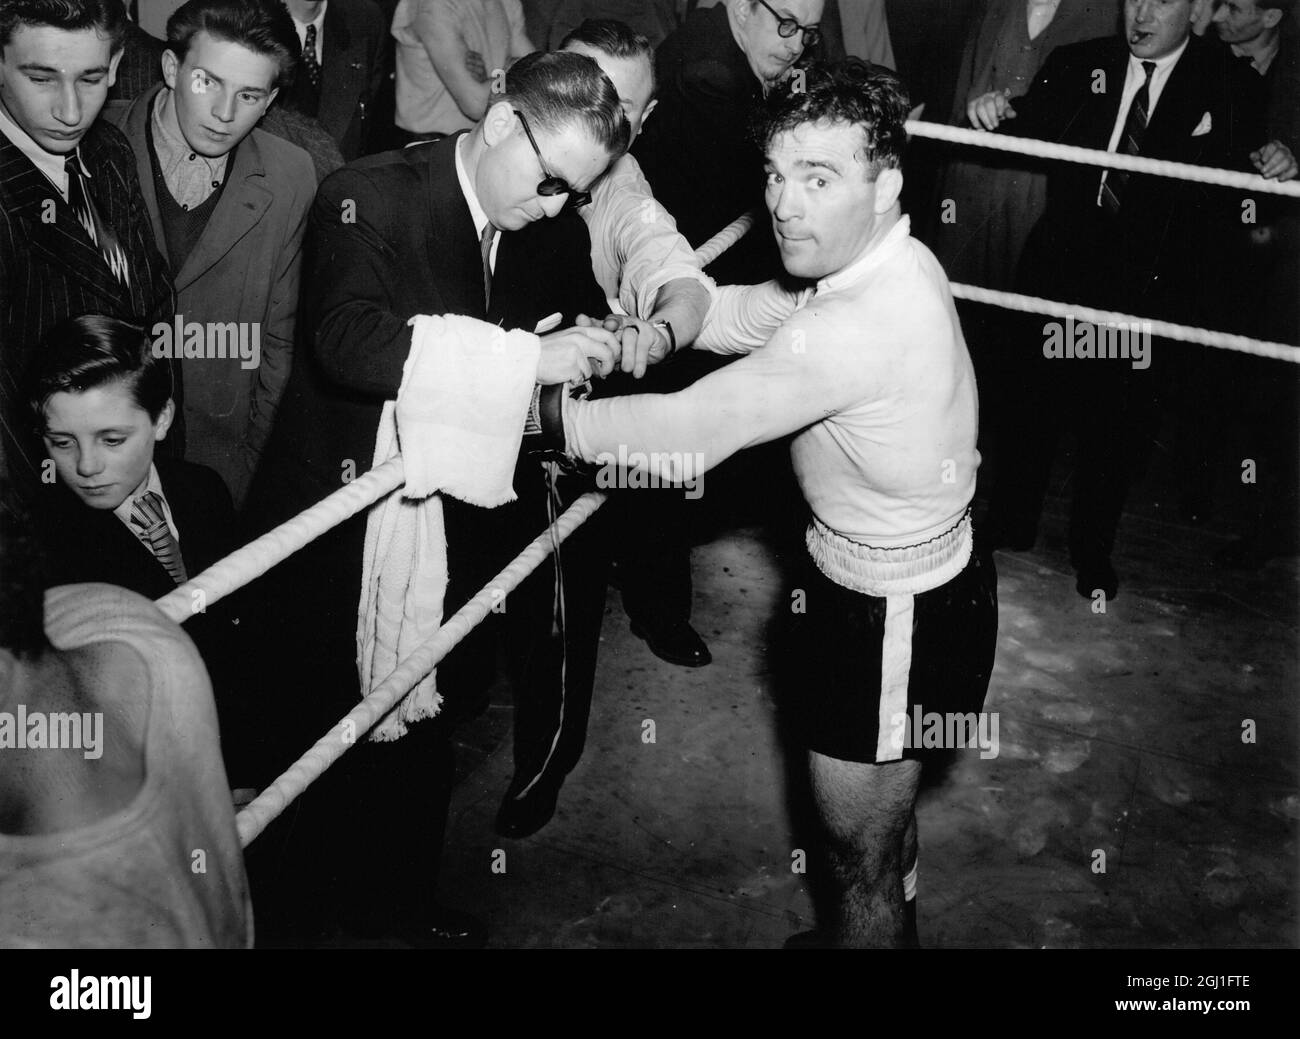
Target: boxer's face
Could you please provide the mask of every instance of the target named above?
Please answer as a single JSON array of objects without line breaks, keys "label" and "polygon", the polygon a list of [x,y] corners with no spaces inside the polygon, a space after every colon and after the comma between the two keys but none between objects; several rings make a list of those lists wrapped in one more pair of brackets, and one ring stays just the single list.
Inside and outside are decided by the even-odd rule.
[{"label": "boxer's face", "polygon": [[864,151],[865,137],[862,128],[846,123],[806,123],[775,135],[767,149],[767,177],[766,200],[783,263],[790,275],[817,280],[845,268],[861,255],[876,238],[889,229],[888,215],[894,211],[903,180],[900,171],[888,168],[869,180],[870,168]]},{"label": "boxer's face", "polygon": [[275,84],[279,68],[274,58],[234,42],[216,38],[203,30],[194,35],[182,61],[170,49],[164,52],[162,62],[164,80],[171,90],[178,124],[188,147],[212,160],[228,153],[253,130],[277,94]]}]

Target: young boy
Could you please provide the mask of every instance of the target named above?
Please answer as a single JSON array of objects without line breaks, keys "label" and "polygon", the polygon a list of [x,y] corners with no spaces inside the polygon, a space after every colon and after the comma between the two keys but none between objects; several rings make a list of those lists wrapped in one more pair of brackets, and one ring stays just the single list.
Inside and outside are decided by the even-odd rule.
[{"label": "young boy", "polygon": [[[155,600],[233,550],[234,512],[230,494],[217,474],[203,466],[154,455],[156,446],[166,437],[175,415],[170,364],[154,356],[150,339],[141,327],[105,315],[85,315],[60,322],[45,338],[29,377],[29,397],[48,458],[42,470],[43,489],[37,500],[38,531],[50,586],[84,582],[113,583]],[[231,749],[231,743],[245,744],[239,704],[251,702],[239,669],[238,615],[229,600],[194,616],[185,624],[212,676],[225,743],[227,769],[236,786],[242,785],[247,767]]]}]

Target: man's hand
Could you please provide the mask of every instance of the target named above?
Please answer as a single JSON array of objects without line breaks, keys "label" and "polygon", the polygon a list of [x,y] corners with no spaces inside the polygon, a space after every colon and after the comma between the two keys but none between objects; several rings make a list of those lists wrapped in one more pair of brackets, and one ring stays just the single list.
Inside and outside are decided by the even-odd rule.
[{"label": "man's hand", "polygon": [[577,318],[577,324],[583,327],[600,328],[618,337],[621,350],[621,371],[629,372],[638,379],[644,376],[648,365],[658,363],[666,358],[671,348],[671,342],[667,334],[643,319],[621,314],[610,314],[601,321],[581,314]]},{"label": "man's hand", "polygon": [[487,83],[490,77],[483,57],[478,51],[468,50],[465,57],[465,69],[472,78],[479,83]]},{"label": "man's hand", "polygon": [[541,350],[536,381],[543,385],[562,383],[580,383],[592,377],[593,373],[603,377],[613,371],[618,362],[621,348],[619,337],[601,327],[586,326],[556,331],[540,337]]},{"label": "man's hand", "polygon": [[1290,149],[1280,141],[1274,140],[1250,154],[1250,158],[1262,176],[1280,181],[1287,181],[1296,177],[1298,170],[1297,161]]},{"label": "man's hand", "polygon": [[1002,91],[993,91],[982,95],[969,102],[967,108],[967,116],[973,127],[994,131],[1004,119],[1016,118],[1016,113],[1010,102],[1006,93]]}]

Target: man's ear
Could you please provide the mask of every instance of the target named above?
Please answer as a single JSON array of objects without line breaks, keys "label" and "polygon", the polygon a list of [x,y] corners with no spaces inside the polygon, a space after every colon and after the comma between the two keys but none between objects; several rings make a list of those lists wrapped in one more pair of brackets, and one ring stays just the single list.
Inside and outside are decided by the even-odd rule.
[{"label": "man's ear", "polygon": [[264,112],[270,108],[278,94],[280,89],[279,87],[271,89],[266,99],[264,110]]},{"label": "man's ear", "polygon": [[180,61],[171,49],[165,49],[160,61],[164,82],[169,89],[175,90],[178,70]]},{"label": "man's ear", "polygon": [[483,120],[483,138],[488,147],[493,147],[512,136],[515,128],[516,119],[511,103],[504,101],[499,101],[490,106]]},{"label": "man's ear", "polygon": [[651,115],[657,106],[658,99],[653,99],[648,104],[644,110],[642,116],[642,129],[644,129],[644,125]]},{"label": "man's ear", "polygon": [[888,168],[881,171],[877,177],[874,210],[878,214],[883,214],[893,207],[898,201],[903,185],[903,178],[901,170],[894,168]]},{"label": "man's ear", "polygon": [[111,57],[107,80],[108,86],[113,86],[116,80],[117,69],[124,55],[125,47],[124,47]]},{"label": "man's ear", "polygon": [[1281,7],[1265,9],[1262,12],[1265,27],[1271,29],[1277,26],[1285,16],[1285,12]]},{"label": "man's ear", "polygon": [[155,429],[154,436],[155,443],[164,440],[174,420],[175,414],[175,407],[174,402],[170,397],[161,410],[158,418],[154,424]]},{"label": "man's ear", "polygon": [[749,0],[728,0],[732,15],[738,24],[742,25],[746,24],[753,12],[754,4]]}]

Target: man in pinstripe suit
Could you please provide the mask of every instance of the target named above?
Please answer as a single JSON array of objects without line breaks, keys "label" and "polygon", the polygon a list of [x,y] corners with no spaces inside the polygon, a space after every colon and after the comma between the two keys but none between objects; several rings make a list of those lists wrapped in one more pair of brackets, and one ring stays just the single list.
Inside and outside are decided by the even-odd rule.
[{"label": "man in pinstripe suit", "polygon": [[130,319],[151,328],[155,319],[171,320],[175,310],[172,280],[152,238],[130,147],[119,131],[98,119],[122,53],[126,17],[120,0],[0,0],[0,421],[18,483],[33,481],[42,455],[24,416],[20,387],[37,344],[52,325],[65,318],[91,312]]}]

